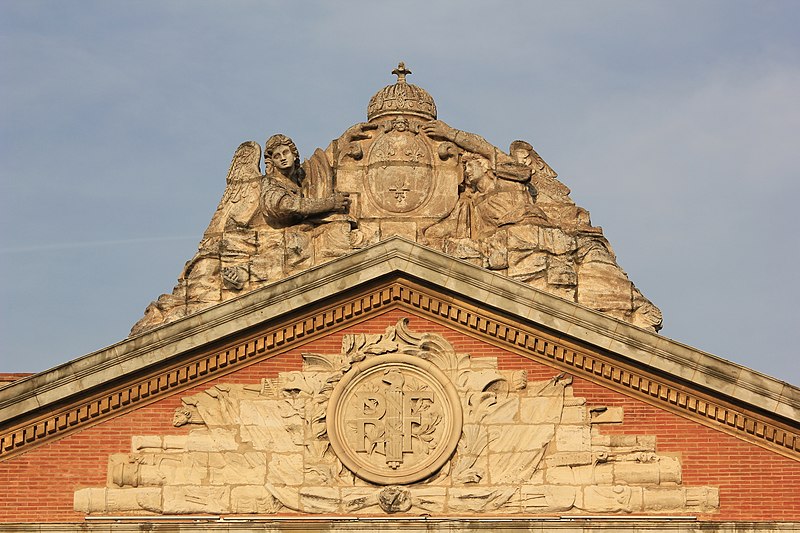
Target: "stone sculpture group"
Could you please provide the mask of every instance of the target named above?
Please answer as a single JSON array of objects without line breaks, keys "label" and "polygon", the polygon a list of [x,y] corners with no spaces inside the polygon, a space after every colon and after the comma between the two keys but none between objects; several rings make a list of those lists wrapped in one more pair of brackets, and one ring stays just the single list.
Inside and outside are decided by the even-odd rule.
[{"label": "stone sculpture group", "polygon": [[399,80],[375,94],[368,105],[367,122],[353,125],[324,150],[318,149],[302,163],[295,143],[283,134],[271,135],[264,147],[264,170],[262,174],[260,144],[250,141],[240,144],[233,157],[224,194],[193,258],[185,266],[172,293],[163,295],[147,307],[144,317],[132,327],[132,336],[392,236],[398,235],[633,324],[651,330],[661,329],[661,312],[640,293],[617,264],[614,254],[601,229],[591,225],[588,212],[575,204],[553,170],[526,141],[513,141],[507,154],[478,135],[461,131],[437,119],[435,102],[426,91],[405,81],[409,72],[402,63],[393,72]]}]

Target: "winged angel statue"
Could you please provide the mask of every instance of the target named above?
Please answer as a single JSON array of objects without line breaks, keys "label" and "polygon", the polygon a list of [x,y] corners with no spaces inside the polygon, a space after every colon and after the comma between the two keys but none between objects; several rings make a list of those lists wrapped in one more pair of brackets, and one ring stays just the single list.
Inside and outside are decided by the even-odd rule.
[{"label": "winged angel statue", "polygon": [[350,200],[348,194],[333,191],[333,172],[328,153],[318,149],[301,165],[297,147],[289,137],[278,133],[267,140],[264,152],[265,168],[262,174],[260,163],[263,154],[260,145],[253,141],[245,141],[235,151],[226,179],[226,189],[192,259],[187,262],[172,293],[163,295],[147,307],[144,317],[132,328],[132,335],[159,324],[171,321],[231,297],[309,266],[319,257],[340,255],[350,249],[355,220],[344,213],[348,210]]}]

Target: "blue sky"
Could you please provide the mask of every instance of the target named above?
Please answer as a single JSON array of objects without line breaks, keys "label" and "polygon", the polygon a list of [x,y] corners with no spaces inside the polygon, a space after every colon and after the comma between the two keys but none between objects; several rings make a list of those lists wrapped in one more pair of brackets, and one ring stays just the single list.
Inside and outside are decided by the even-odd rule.
[{"label": "blue sky", "polygon": [[368,98],[395,78],[389,72],[402,59],[414,71],[408,80],[427,89],[437,101],[440,118],[457,128],[478,133],[504,149],[517,138],[531,142],[605,233],[633,282],[665,313],[663,335],[798,385],[797,345],[800,255],[795,205],[800,197],[796,159],[800,137],[800,3],[792,1],[744,1],[378,2],[198,1],[76,2],[7,0],[0,4],[0,301],[0,371],[40,371],[123,339],[149,302],[172,287],[185,261],[190,258],[219,200],[232,153],[243,140],[263,141],[275,131],[292,136],[305,156],[365,118]]}]

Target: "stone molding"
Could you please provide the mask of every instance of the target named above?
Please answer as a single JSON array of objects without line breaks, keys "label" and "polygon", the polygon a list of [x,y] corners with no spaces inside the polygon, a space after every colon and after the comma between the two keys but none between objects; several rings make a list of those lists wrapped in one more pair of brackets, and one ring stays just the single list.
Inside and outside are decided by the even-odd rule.
[{"label": "stone molding", "polygon": [[[580,376],[795,459],[800,458],[800,391],[789,385],[549,295],[404,240],[395,238],[127,341],[0,389],[0,459],[11,457],[38,445],[169,395],[294,348],[321,335],[327,335],[395,307],[447,325],[511,351]],[[340,301],[301,315],[291,311],[339,295]],[[131,379],[127,385],[81,397],[80,393],[99,389],[113,378]],[[267,324],[260,334],[246,332],[259,324]],[[241,340],[226,343],[224,339],[238,333]],[[416,278],[428,280],[423,287],[412,280]],[[197,346],[218,346],[201,352]],[[51,410],[56,401],[67,406]],[[157,364],[163,367],[160,371],[147,370]]]},{"label": "stone molding", "polygon": [[683,533],[695,533],[700,530],[711,533],[772,533],[796,531],[800,528],[800,522],[747,522],[743,521],[699,522],[691,517],[682,517],[675,519],[631,516],[624,518],[575,517],[546,519],[477,519],[473,516],[438,518],[425,517],[381,518],[359,517],[331,517],[288,519],[277,518],[244,520],[240,519],[225,520],[217,516],[198,516],[189,521],[184,516],[180,522],[172,518],[112,517],[78,523],[19,523],[3,524],[4,531],[12,533],[138,533],[145,530],[154,533],[194,533],[201,531],[232,533],[274,533],[290,531],[311,532],[382,531],[471,533],[477,531],[504,533],[521,532],[542,533],[546,532],[583,533],[598,531],[614,533],[666,532]]}]

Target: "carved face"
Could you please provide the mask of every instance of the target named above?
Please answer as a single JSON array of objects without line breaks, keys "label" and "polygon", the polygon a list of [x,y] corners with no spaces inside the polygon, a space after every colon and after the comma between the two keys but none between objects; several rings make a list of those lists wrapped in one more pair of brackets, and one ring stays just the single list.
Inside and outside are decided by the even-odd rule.
[{"label": "carved face", "polygon": [[484,169],[479,160],[473,159],[469,160],[465,163],[465,176],[467,184],[475,184],[479,178],[483,175]]},{"label": "carved face", "polygon": [[530,165],[531,161],[530,155],[528,151],[524,149],[515,149],[512,154],[513,157],[516,162],[521,164]]},{"label": "carved face", "polygon": [[295,163],[295,157],[290,146],[286,145],[280,145],[273,150],[271,160],[275,167],[283,171],[287,171],[291,169]]},{"label": "carved face", "polygon": [[189,423],[191,418],[191,413],[186,409],[180,407],[176,409],[173,418],[173,424],[175,427],[179,427]]}]

